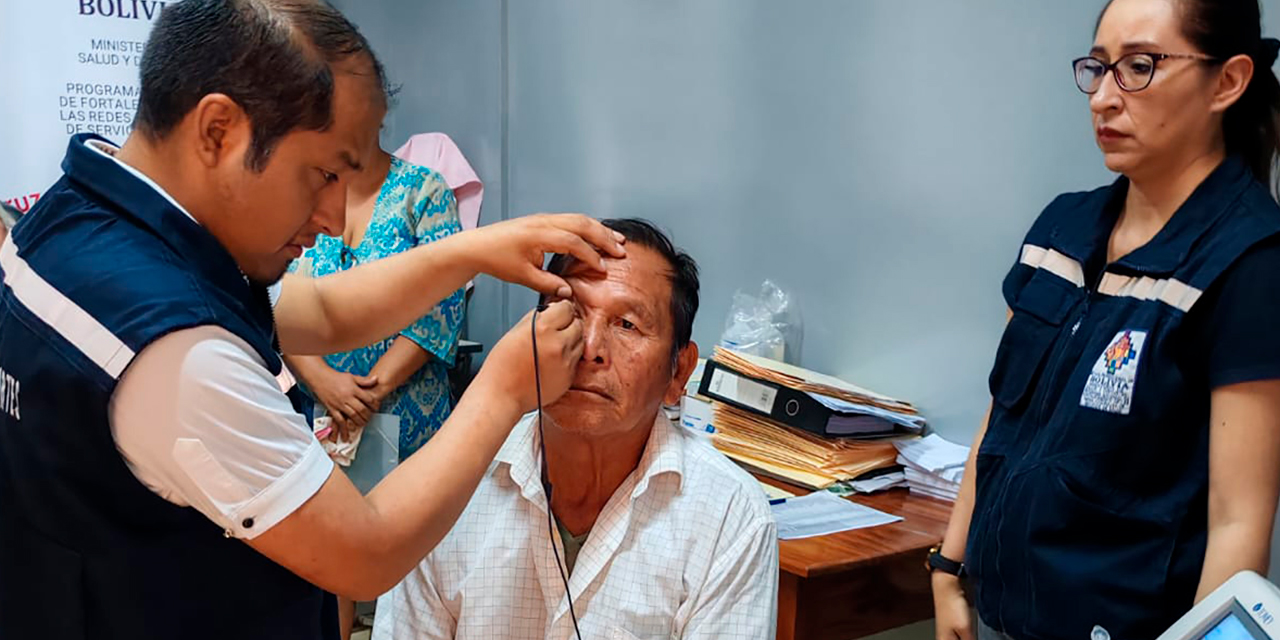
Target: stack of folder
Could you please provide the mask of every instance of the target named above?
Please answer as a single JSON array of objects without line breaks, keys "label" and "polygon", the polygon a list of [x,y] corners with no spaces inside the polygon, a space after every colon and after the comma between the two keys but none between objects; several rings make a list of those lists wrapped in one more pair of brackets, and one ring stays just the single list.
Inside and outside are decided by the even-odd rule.
[{"label": "stack of folder", "polygon": [[925,424],[913,405],[854,386],[840,380],[781,363],[718,348],[713,360],[708,361],[698,393],[714,401],[714,445],[739,463],[758,472],[810,488],[819,489],[897,465],[898,452],[893,439],[915,438]]},{"label": "stack of folder", "polygon": [[881,437],[896,435],[919,435],[925,426],[925,420],[910,403],[873,392],[835,378],[776,361],[717,348],[714,358],[707,363],[698,393],[719,402],[768,417],[777,422],[821,436],[834,437],[850,436]]},{"label": "stack of folder", "polygon": [[951,502],[957,501],[961,482],[969,455],[969,447],[949,442],[934,433],[927,437],[908,442],[895,443],[900,452],[898,462],[904,466],[906,480],[910,491]]},{"label": "stack of folder", "polygon": [[737,462],[760,473],[812,489],[822,489],[841,481],[854,479],[871,471],[896,466],[897,451],[890,441],[861,441],[848,438],[826,439],[801,430],[790,428],[758,415],[721,403],[715,403],[715,429],[712,440],[715,447]]}]

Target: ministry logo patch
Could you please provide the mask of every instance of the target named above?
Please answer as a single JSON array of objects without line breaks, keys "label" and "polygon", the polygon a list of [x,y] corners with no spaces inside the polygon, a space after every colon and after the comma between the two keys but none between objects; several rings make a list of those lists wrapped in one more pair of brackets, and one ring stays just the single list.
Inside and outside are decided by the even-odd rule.
[{"label": "ministry logo patch", "polygon": [[1081,397],[1080,406],[1113,414],[1126,415],[1130,412],[1137,370],[1147,335],[1145,331],[1124,330],[1118,333],[1094,365]]}]

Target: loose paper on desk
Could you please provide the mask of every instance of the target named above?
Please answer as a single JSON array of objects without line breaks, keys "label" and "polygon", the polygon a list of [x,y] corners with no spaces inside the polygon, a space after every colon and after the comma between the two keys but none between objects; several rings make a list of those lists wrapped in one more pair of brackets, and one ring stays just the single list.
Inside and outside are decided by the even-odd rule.
[{"label": "loose paper on desk", "polygon": [[790,540],[825,535],[838,532],[878,526],[901,521],[902,518],[881,512],[836,496],[826,491],[818,491],[805,496],[787,499],[784,503],[772,505],[780,540]]},{"label": "loose paper on desk", "polygon": [[868,404],[860,404],[809,391],[808,395],[830,410],[842,414],[850,414],[868,416],[881,419],[904,428],[913,433],[918,433],[924,429],[927,420],[922,416],[893,411]]},{"label": "loose paper on desk", "polygon": [[788,499],[795,497],[795,493],[760,481],[758,481],[762,489],[769,500]]},{"label": "loose paper on desk", "polygon": [[969,448],[958,444],[952,443],[935,434],[931,434],[926,437],[919,439],[895,443],[902,457],[921,470],[932,473],[937,474],[947,470],[965,466],[969,453]]},{"label": "loose paper on desk", "polygon": [[850,486],[854,492],[867,494],[885,490],[902,485],[906,483],[906,475],[903,471],[898,471],[860,480],[856,479],[846,483]]}]

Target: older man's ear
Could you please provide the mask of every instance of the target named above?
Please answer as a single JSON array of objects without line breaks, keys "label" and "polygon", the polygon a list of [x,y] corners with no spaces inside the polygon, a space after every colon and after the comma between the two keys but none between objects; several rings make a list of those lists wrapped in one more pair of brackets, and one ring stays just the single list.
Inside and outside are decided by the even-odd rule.
[{"label": "older man's ear", "polygon": [[680,351],[677,357],[675,374],[664,396],[664,403],[668,405],[679,405],[684,394],[686,384],[696,368],[699,356],[699,349],[696,342],[690,341],[688,345]]}]

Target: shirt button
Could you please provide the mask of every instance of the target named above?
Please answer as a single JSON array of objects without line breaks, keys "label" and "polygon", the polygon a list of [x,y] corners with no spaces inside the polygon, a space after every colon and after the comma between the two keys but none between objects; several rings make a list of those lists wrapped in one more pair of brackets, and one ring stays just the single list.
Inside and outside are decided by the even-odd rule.
[{"label": "shirt button", "polygon": [[247,518],[242,521],[242,527],[246,529],[251,529],[254,525],[254,518]]}]

